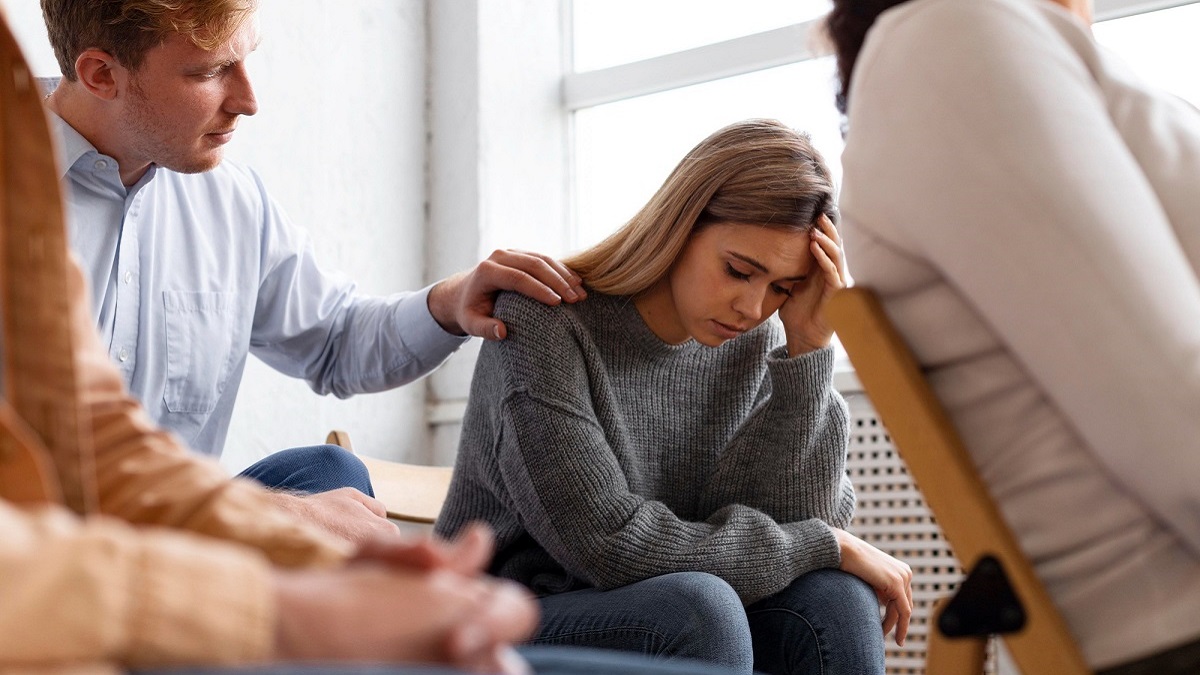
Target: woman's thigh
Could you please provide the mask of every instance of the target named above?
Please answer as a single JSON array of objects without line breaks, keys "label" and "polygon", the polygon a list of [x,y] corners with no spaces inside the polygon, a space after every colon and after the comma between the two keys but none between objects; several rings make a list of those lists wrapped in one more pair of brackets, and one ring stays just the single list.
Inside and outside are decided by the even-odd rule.
[{"label": "woman's thigh", "polygon": [[824,569],[803,575],[782,591],[747,608],[747,614],[753,638],[755,669],[765,673],[818,673],[822,675],[855,674],[884,674],[884,651],[881,618],[877,598],[869,585],[852,575],[836,570]]},{"label": "woman's thigh", "polygon": [[538,632],[530,644],[583,646],[637,652],[663,658],[690,658],[723,665],[737,672],[750,673],[753,657],[752,644],[744,609],[735,591],[723,580],[705,573],[689,572],[659,576],[607,591],[585,589],[541,598],[542,619]]}]

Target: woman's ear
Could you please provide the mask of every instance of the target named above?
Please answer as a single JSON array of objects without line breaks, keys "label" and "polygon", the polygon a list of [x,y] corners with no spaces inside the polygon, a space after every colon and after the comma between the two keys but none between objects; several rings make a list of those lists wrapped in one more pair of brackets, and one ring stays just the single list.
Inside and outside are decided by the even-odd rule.
[{"label": "woman's ear", "polygon": [[118,77],[117,70],[122,68],[113,56],[103,50],[92,48],[84,51],[77,57],[75,64],[76,75],[79,82],[87,91],[102,99],[110,101],[117,97],[118,89]]}]

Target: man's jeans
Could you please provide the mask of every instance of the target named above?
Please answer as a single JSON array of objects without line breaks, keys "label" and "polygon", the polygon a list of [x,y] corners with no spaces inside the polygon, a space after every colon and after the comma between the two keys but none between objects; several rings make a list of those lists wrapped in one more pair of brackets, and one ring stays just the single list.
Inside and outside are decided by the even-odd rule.
[{"label": "man's jeans", "polygon": [[287,490],[312,494],[329,491],[343,487],[353,487],[369,496],[374,497],[369,475],[365,465],[352,453],[336,445],[320,445],[285,450],[271,454],[243,471],[239,476],[255,479],[269,488]]},{"label": "man's jeans", "polygon": [[884,673],[884,653],[879,606],[873,590],[857,577],[835,570],[820,570],[804,575],[776,595],[745,608],[729,584],[710,574],[695,572],[667,574],[608,591],[586,589],[541,598],[543,618],[533,644],[571,645],[635,651],[661,658],[686,658],[712,662],[737,673],[804,673],[870,675]]}]

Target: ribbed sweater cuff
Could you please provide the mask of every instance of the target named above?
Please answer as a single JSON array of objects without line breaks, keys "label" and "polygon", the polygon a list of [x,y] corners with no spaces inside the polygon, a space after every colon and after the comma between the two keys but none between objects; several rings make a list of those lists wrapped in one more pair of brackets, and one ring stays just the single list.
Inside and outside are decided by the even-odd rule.
[{"label": "ribbed sweater cuff", "polygon": [[832,385],[834,361],[834,348],[830,346],[793,357],[789,357],[786,347],[781,346],[771,351],[767,363],[772,380],[774,395],[787,394],[793,400],[809,398],[815,392],[820,392],[822,396]]},{"label": "ribbed sweater cuff", "polygon": [[789,523],[779,525],[793,538],[795,553],[792,558],[797,568],[793,571],[795,576],[819,569],[836,569],[840,567],[840,546],[830,526],[822,521],[814,519],[801,522]]}]

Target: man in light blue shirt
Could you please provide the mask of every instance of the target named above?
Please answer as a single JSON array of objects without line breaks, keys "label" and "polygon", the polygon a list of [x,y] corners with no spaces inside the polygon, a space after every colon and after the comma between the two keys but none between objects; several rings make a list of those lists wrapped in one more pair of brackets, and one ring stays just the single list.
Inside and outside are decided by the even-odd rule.
[{"label": "man in light blue shirt", "polygon": [[[145,30],[84,35],[64,12],[46,11],[47,27],[65,78],[46,100],[62,141],[71,244],[89,278],[99,331],[132,392],[160,423],[201,453],[220,455],[248,354],[252,353],[282,373],[305,379],[317,393],[344,396],[398,387],[433,371],[472,334],[502,340],[505,327],[490,315],[492,298],[499,289],[516,290],[551,304],[584,297],[579,277],[547,256],[500,251],[475,269],[417,291],[384,298],[357,295],[353,283],[321,271],[307,236],[290,221],[252,170],[221,159],[241,115],[254,115],[258,106],[243,62],[260,41],[253,2],[222,33],[205,27],[160,34]],[[348,484],[370,495],[369,479],[359,461],[334,448],[323,446],[274,454],[246,472],[269,485],[323,494],[288,504],[349,539],[360,540],[387,527],[380,504],[355,491],[333,489]],[[91,12],[113,12],[119,2],[106,1]]]}]

